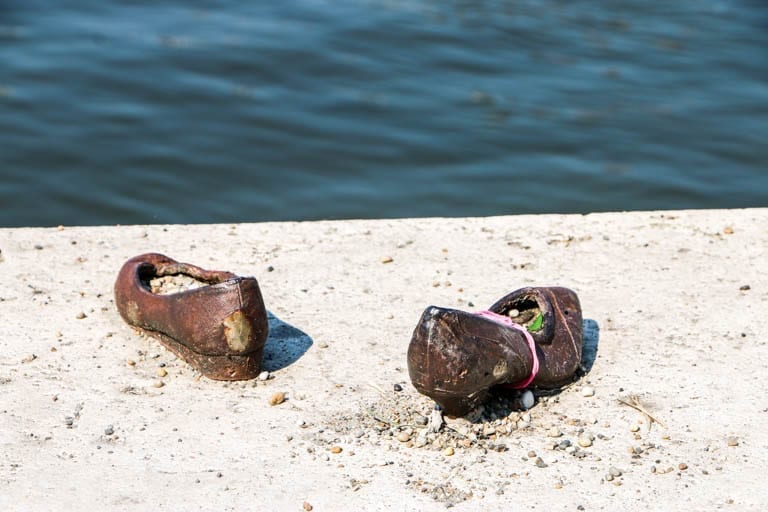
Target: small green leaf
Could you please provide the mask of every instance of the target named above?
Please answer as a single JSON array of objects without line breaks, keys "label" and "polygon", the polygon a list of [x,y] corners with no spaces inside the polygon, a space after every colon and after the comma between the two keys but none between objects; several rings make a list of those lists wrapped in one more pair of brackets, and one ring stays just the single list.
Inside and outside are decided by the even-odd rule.
[{"label": "small green leaf", "polygon": [[528,332],[532,332],[540,330],[543,326],[543,316],[540,312],[533,321],[527,327]]}]

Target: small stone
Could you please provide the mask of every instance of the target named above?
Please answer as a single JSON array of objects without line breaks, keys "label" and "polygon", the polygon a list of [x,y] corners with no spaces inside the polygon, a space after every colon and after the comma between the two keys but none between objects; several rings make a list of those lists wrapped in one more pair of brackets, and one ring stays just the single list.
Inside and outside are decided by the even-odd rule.
[{"label": "small stone", "polygon": [[114,429],[113,425],[109,425],[105,428],[104,433],[105,435],[110,436],[114,434]]},{"label": "small stone", "polygon": [[393,258],[390,256],[383,256],[381,259],[381,263],[386,264],[393,262]]},{"label": "small stone", "polygon": [[615,467],[611,466],[609,469],[609,474],[614,477],[618,477],[622,476],[622,471]]},{"label": "small stone", "polygon": [[453,447],[447,447],[443,452],[444,455],[448,457],[451,456],[453,456],[455,452]]},{"label": "small stone", "polygon": [[614,480],[614,476],[609,473],[610,474],[605,475],[605,480],[609,482]]},{"label": "small stone", "polygon": [[527,456],[532,459],[536,457],[537,455],[535,451],[532,450],[528,452]]},{"label": "small stone", "polygon": [[361,429],[362,430],[357,430],[354,435],[355,438],[361,438],[365,436],[365,431]]},{"label": "small stone", "polygon": [[734,233],[734,229],[730,226],[727,226],[723,229],[723,233],[727,235],[730,235]]},{"label": "small stone", "polygon": [[526,423],[530,423],[532,419],[531,415],[530,413],[526,413],[521,416],[522,421]]},{"label": "small stone", "polygon": [[86,318],[86,314],[85,313],[81,311],[76,316],[77,319],[82,319]]},{"label": "small stone", "polygon": [[334,446],[330,448],[330,452],[334,454],[338,454],[342,452],[344,450],[339,446]]},{"label": "small stone", "polygon": [[403,388],[401,384],[395,383],[393,388],[395,392],[399,392],[403,390]]},{"label": "small stone", "polygon": [[132,359],[128,359],[127,361],[127,365],[132,367],[136,365],[136,361]]},{"label": "small stone", "polygon": [[166,368],[158,368],[157,372],[156,370],[156,375],[161,378],[167,376],[168,374],[167,370],[164,369]]},{"label": "small stone", "polygon": [[300,419],[296,421],[296,426],[300,428],[306,428],[307,426],[306,420]]},{"label": "small stone", "polygon": [[272,406],[278,405],[283,403],[284,402],[286,398],[286,394],[283,392],[276,392],[270,397],[268,402]]},{"label": "small stone", "polygon": [[535,459],[535,463],[536,467],[543,468],[549,467],[548,466],[543,460],[540,456]]},{"label": "small stone", "polygon": [[415,423],[420,426],[425,426],[427,425],[429,421],[427,417],[426,416],[418,415],[415,419]]},{"label": "small stone", "polygon": [[580,434],[577,440],[578,445],[583,448],[591,447],[593,443],[591,436],[583,434]]},{"label": "small stone", "polygon": [[155,380],[153,383],[153,387],[157,388],[161,388],[165,385],[163,381],[161,380]]},{"label": "small stone", "polygon": [[730,447],[734,447],[739,446],[739,442],[738,438],[732,436],[727,438],[727,445]]},{"label": "small stone", "polygon": [[309,503],[305,501],[302,506],[305,511],[309,512],[313,510],[313,506]]},{"label": "small stone", "polygon": [[630,427],[630,431],[634,433],[638,432],[640,429],[640,427],[639,426],[635,424]]},{"label": "small stone", "polygon": [[397,437],[398,441],[403,442],[407,442],[411,439],[411,435],[409,433],[405,432],[401,432]]},{"label": "small stone", "polygon": [[265,381],[269,379],[270,377],[270,372],[268,371],[261,371],[257,377],[257,379],[260,381]]},{"label": "small stone", "polygon": [[547,436],[550,437],[558,437],[562,436],[562,433],[559,428],[555,427],[551,427],[547,432]]},{"label": "small stone", "polygon": [[511,318],[515,318],[519,316],[520,314],[519,310],[515,309],[511,309],[508,313],[508,316]]},{"label": "small stone", "polygon": [[743,285],[739,288],[741,292],[742,291],[747,291],[751,289],[750,285],[746,284],[748,285]]},{"label": "small stone", "polygon": [[436,408],[432,412],[428,420],[427,431],[431,433],[436,433],[440,431],[444,422],[441,411]]},{"label": "small stone", "polygon": [[319,348],[324,349],[328,348],[329,347],[328,343],[324,342],[320,342],[318,345]]},{"label": "small stone", "polygon": [[595,395],[595,389],[591,386],[584,386],[582,389],[581,393],[583,397],[591,397]]},{"label": "small stone", "polygon": [[521,409],[526,410],[531,408],[534,404],[535,399],[533,393],[529,390],[525,390],[520,397],[520,405]]},{"label": "small stone", "polygon": [[685,463],[681,463],[678,465],[678,469],[682,471],[686,470],[688,469],[688,465]]}]

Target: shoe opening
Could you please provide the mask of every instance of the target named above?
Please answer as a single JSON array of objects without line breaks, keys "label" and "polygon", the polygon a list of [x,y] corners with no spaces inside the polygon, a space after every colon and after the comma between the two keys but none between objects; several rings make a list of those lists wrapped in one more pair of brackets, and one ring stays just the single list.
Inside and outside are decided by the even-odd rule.
[{"label": "shoe opening", "polygon": [[144,266],[139,269],[138,274],[142,286],[153,294],[166,295],[178,293],[206,286],[211,284],[183,273],[163,275],[159,276],[151,266]]},{"label": "shoe opening", "polygon": [[529,330],[536,330],[541,327],[536,325],[541,323],[542,313],[537,301],[530,297],[520,297],[519,299],[506,305],[500,314],[509,317],[512,321],[525,327]]}]

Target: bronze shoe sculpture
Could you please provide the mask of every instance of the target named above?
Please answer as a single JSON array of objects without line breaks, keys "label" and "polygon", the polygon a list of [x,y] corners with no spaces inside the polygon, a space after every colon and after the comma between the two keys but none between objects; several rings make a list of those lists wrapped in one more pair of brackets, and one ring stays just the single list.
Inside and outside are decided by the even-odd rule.
[{"label": "bronze shoe sculpture", "polygon": [[[216,380],[244,380],[257,376],[260,370],[264,346],[268,333],[268,324],[265,307],[257,280],[252,277],[241,277],[227,271],[211,271],[186,263],[181,263],[161,254],[147,253],[128,260],[119,272],[114,289],[116,306],[123,319],[130,325],[158,339],[169,349],[207,377]],[[195,281],[196,288],[165,294],[153,292],[152,283],[165,276],[182,276]]]},{"label": "bronze shoe sculpture", "polygon": [[554,389],[572,381],[580,364],[583,344],[581,307],[577,295],[570,289],[559,287],[529,287],[514,291],[500,299],[486,311],[475,313],[431,306],[424,311],[414,332],[408,350],[408,367],[411,380],[416,389],[436,401],[448,416],[464,416],[488,398],[492,388],[501,385],[516,388],[532,387]]}]

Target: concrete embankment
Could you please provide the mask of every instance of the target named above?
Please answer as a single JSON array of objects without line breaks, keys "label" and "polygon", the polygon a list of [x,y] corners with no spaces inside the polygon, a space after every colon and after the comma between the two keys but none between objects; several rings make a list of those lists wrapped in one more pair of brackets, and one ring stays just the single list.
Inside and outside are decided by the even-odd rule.
[{"label": "concrete embankment", "polygon": [[[768,461],[768,209],[747,209],[460,218],[241,224],[0,229],[0,505],[4,510],[146,509],[209,510],[442,510],[449,504],[462,511],[503,507],[528,510],[764,510],[768,502],[763,480]],[[405,352],[422,309],[431,304],[470,310],[484,309],[509,290],[532,285],[560,285],[575,289],[581,300],[589,344],[598,351],[588,374],[555,396],[542,396],[528,413],[506,411],[487,421],[450,420],[444,436],[416,443],[432,404],[409,385]],[[117,314],[111,287],[124,260],[150,250],[207,268],[257,276],[269,311],[271,331],[264,363],[270,379],[226,384],[205,379],[153,339],[136,334]],[[276,406],[268,402],[277,391],[288,398]]]}]

